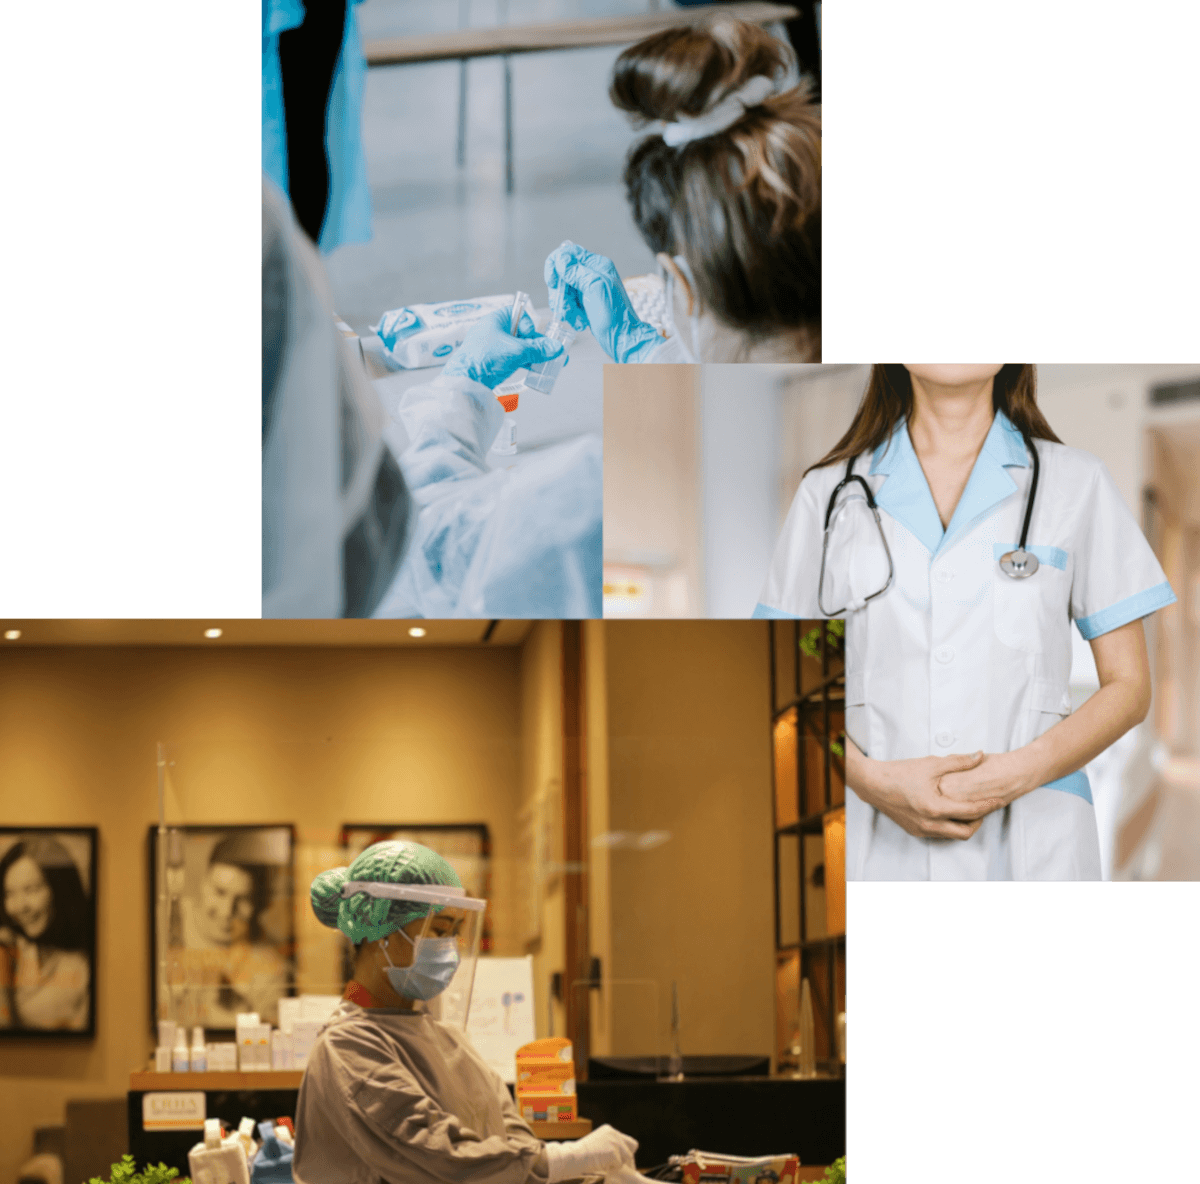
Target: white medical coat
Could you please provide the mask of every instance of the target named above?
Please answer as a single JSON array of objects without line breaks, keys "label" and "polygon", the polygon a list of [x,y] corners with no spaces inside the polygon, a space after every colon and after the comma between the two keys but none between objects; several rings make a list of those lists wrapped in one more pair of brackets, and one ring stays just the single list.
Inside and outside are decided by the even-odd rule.
[{"label": "white medical coat", "polygon": [[[892,587],[846,618],[846,734],[867,756],[884,760],[1021,749],[1070,713],[1071,621],[1088,641],[1176,601],[1165,575],[1102,462],[1084,451],[1037,439],[1040,475],[1027,543],[1041,564],[1034,576],[1018,581],[1001,574],[997,560],[1018,545],[1033,467],[1021,436],[1004,414],[998,412],[948,527],[944,529],[903,421],[884,445],[857,458],[853,471],[868,479],[896,571]],[[988,816],[971,840],[915,838],[846,789],[846,878],[876,880],[1099,879],[1099,844],[1088,779],[1082,770],[1033,791]],[[845,462],[811,471],[801,482],[779,539],[755,616],[822,618],[816,594],[828,497],[845,474]],[[856,527],[828,556],[825,601],[831,611],[884,585],[888,566],[873,520],[860,514]]]}]

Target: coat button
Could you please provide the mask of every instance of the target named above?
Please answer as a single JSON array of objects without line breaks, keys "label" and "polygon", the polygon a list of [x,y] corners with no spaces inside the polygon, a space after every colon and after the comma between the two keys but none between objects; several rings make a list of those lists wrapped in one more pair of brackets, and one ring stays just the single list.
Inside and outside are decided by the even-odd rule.
[{"label": "coat button", "polygon": [[948,731],[938,732],[935,738],[937,745],[944,748],[952,745],[955,739],[954,735]]},{"label": "coat button", "polygon": [[937,569],[935,573],[935,579],[943,584],[948,583],[954,578],[954,573],[947,568],[943,567]]},{"label": "coat button", "polygon": [[939,663],[946,664],[952,661],[955,655],[955,651],[953,647],[948,645],[944,645],[935,650],[935,658]]}]

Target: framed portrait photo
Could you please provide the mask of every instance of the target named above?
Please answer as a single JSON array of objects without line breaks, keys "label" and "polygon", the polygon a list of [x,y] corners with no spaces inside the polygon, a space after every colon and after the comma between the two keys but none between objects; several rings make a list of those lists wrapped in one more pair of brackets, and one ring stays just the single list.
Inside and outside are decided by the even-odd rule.
[{"label": "framed portrait photo", "polygon": [[0,1039],[90,1039],[95,1037],[96,919],[98,829],[89,827],[0,827]]},{"label": "framed portrait photo", "polygon": [[278,1025],[278,1000],[294,992],[295,948],[293,898],[294,829],[289,823],[272,825],[188,826],[168,828],[161,840],[157,826],[149,828],[151,947],[155,952],[151,973],[151,1024],[162,1018],[219,1032],[233,1031],[238,1013],[257,1012],[263,1021]]}]

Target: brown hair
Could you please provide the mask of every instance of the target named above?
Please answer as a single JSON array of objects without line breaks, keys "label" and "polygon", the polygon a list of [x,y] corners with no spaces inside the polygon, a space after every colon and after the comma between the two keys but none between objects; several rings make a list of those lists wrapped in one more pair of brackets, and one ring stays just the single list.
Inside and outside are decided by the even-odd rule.
[{"label": "brown hair", "polygon": [[[838,463],[874,449],[889,439],[898,422],[910,420],[913,407],[912,377],[902,364],[875,364],[872,368],[865,392],[849,429],[830,452],[806,471]],[[1036,366],[1029,364],[1005,364],[993,379],[993,409],[1005,414],[1015,427],[1027,436],[1061,443],[1038,408],[1036,402]]]},{"label": "brown hair", "polygon": [[[804,85],[768,97],[725,131],[672,148],[656,133],[632,146],[623,178],[635,222],[651,251],[686,257],[703,304],[725,323],[754,337],[805,327],[819,334],[821,310],[820,108],[810,101]],[[794,62],[790,48],[755,25],[723,15],[699,25],[667,29],[624,51],[616,61],[610,92],[614,105],[631,115],[635,125],[702,114],[754,77],[781,78]]]}]

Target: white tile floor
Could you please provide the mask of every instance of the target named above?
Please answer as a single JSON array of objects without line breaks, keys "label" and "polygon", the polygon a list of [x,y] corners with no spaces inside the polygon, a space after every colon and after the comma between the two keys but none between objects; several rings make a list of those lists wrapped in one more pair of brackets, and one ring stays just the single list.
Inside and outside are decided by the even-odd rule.
[{"label": "white tile floor", "polygon": [[[455,162],[459,68],[456,62],[371,69],[368,77],[362,122],[374,211],[374,239],[368,244],[342,247],[326,258],[336,306],[344,318],[361,333],[385,310],[413,303],[527,289],[540,306],[546,299],[541,267],[546,255],[566,237],[613,258],[623,275],[653,270],[653,258],[629,218],[620,178],[626,151],[637,136],[607,98],[609,75],[619,48],[520,55],[512,58],[516,192],[504,194],[503,73],[499,57],[470,61],[466,166],[459,170]],[[365,0],[358,9],[363,39],[458,28],[460,4],[453,0]],[[644,0],[512,0],[507,6],[509,24],[643,11],[655,6]],[[470,26],[494,25],[504,18],[504,0],[472,0],[467,7]]]}]

